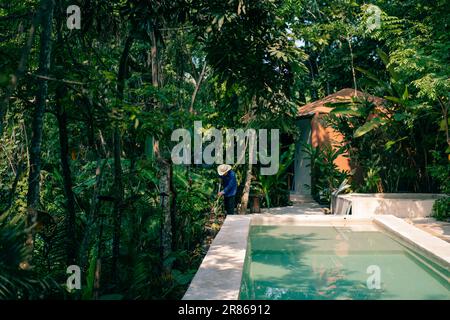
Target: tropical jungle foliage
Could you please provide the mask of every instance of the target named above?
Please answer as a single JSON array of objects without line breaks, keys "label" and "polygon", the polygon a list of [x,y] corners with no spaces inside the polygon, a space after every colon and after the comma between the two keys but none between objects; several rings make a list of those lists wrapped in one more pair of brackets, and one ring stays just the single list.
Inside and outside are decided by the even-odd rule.
[{"label": "tropical jungle foliage", "polygon": [[[333,190],[349,175],[353,190],[364,192],[449,192],[450,140],[449,136],[450,48],[448,28],[450,20],[447,1],[409,0],[403,1],[373,0],[371,6],[360,0],[110,0],[14,0],[0,2],[0,299],[170,299],[182,297],[223,218],[217,197],[218,183],[214,165],[175,165],[170,161],[171,133],[178,128],[194,129],[194,121],[202,121],[204,128],[280,129],[281,136],[299,137],[295,121],[298,107],[344,88],[354,88],[386,99],[385,110],[376,110],[366,100],[338,106],[326,122],[344,135],[344,142],[339,149],[310,150],[314,160],[314,191],[326,202]],[[234,167],[238,175],[240,212],[246,213],[249,192],[261,193],[265,207],[287,204],[288,187],[285,179],[293,162],[293,149],[283,145],[279,172],[273,176],[260,176],[258,166],[243,164]],[[333,160],[338,152],[345,152],[362,169],[358,172],[342,173],[335,170]],[[81,290],[66,287],[69,265],[79,265],[82,279]],[[70,5],[79,5],[81,16],[80,29],[67,27],[74,12],[66,12]],[[436,203],[435,212],[439,219],[449,218],[450,202],[447,198]]]}]

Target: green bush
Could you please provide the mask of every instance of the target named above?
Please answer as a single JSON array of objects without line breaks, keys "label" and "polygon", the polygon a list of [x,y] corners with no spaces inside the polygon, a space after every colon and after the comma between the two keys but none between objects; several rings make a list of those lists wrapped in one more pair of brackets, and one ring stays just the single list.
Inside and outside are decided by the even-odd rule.
[{"label": "green bush", "polygon": [[287,170],[294,160],[295,146],[293,144],[284,152],[283,152],[280,158],[280,164],[279,169],[275,175],[257,175],[257,181],[254,182],[252,186],[251,192],[255,194],[259,194],[263,196],[263,205],[268,208],[273,207],[286,206],[289,202],[289,191],[287,185]]},{"label": "green bush", "polygon": [[[435,163],[428,168],[431,176],[438,182],[440,191],[448,195],[450,194],[450,163],[447,158],[447,155],[433,150],[432,155]],[[433,207],[433,216],[438,220],[448,220],[450,217],[450,197],[445,197],[436,201]]]},{"label": "green bush", "polygon": [[11,218],[9,215],[5,214],[0,217],[0,300],[28,300],[63,297],[61,288],[49,275],[43,276],[37,274],[29,263],[30,257],[28,249],[25,245],[27,234],[21,219],[17,218]]},{"label": "green bush", "polygon": [[348,172],[341,171],[335,163],[335,160],[344,153],[344,148],[334,148],[330,145],[324,145],[316,148],[310,145],[306,145],[302,148],[308,155],[310,160],[311,172],[311,193],[314,199],[321,204],[330,204],[332,192],[348,177]]},{"label": "green bush", "polygon": [[436,200],[433,207],[433,217],[440,221],[449,220],[450,220],[450,197],[447,197]]}]

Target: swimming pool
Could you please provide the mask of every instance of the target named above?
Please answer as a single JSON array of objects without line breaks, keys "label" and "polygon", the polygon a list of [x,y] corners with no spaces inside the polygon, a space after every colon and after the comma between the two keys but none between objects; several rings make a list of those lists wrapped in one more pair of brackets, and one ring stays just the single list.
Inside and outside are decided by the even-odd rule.
[{"label": "swimming pool", "polygon": [[372,224],[344,226],[322,226],[306,225],[302,226],[274,225],[251,225],[249,233],[239,299],[268,299],[281,300],[298,299],[303,300],[334,299],[354,299],[358,300],[371,299],[450,299],[449,270],[443,267]]}]

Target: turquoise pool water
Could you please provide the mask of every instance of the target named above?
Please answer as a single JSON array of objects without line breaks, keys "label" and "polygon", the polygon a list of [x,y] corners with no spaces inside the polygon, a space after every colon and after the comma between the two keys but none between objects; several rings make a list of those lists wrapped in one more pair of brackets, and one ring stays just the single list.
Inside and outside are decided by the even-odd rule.
[{"label": "turquoise pool water", "polygon": [[252,226],[250,230],[249,241],[240,294],[240,299],[308,300],[316,299],[450,299],[449,271],[407,247],[383,232],[351,227],[281,226]]}]

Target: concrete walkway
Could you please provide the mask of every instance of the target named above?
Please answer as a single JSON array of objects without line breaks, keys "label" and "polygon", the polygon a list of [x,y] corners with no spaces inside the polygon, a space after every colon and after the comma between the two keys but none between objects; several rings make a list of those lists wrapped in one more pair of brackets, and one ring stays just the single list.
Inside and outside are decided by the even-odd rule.
[{"label": "concrete walkway", "polygon": [[430,234],[450,243],[450,223],[441,221],[438,221],[433,218],[430,217],[426,218],[405,218],[404,220],[409,223],[424,231],[428,232]]},{"label": "concrete walkway", "polygon": [[262,213],[277,214],[298,214],[319,215],[323,215],[327,212],[328,207],[320,205],[315,202],[309,202],[303,203],[296,204],[292,206],[272,208],[268,209],[262,209]]}]

